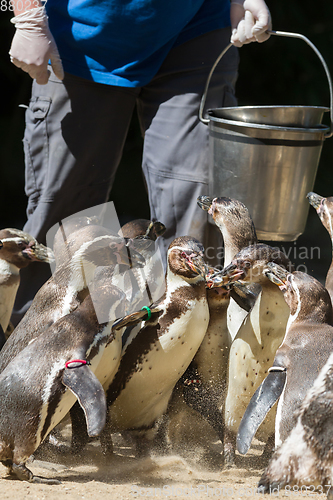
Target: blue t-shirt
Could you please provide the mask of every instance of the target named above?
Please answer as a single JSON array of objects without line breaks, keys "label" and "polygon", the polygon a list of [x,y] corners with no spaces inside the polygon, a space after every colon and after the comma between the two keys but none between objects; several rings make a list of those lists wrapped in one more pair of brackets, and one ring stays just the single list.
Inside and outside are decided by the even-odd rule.
[{"label": "blue t-shirt", "polygon": [[171,48],[210,31],[220,28],[230,26],[230,0],[48,0],[46,4],[50,29],[55,39],[66,72],[101,83],[126,87],[136,87],[146,85],[157,72]]}]

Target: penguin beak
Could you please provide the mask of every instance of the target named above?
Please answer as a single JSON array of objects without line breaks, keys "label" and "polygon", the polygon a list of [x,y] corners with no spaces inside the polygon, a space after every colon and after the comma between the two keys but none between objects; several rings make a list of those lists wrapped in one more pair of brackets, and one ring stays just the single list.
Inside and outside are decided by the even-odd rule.
[{"label": "penguin beak", "polygon": [[145,239],[156,240],[157,238],[158,237],[163,235],[166,230],[166,228],[164,224],[158,221],[151,221],[147,230],[144,236]]},{"label": "penguin beak", "polygon": [[165,232],[166,230],[166,226],[162,223],[159,221],[155,221],[153,226],[156,237],[162,236]]},{"label": "penguin beak", "polygon": [[184,252],[183,252],[182,256],[185,258],[185,262],[188,267],[192,271],[196,274],[202,276],[205,280],[208,267],[203,258],[204,257],[199,254],[195,253],[189,255]]},{"label": "penguin beak", "polygon": [[120,266],[125,265],[126,269],[136,267],[143,267],[145,263],[144,257],[135,249],[131,243],[134,240],[127,240],[125,244],[121,244],[120,248],[115,251],[115,254],[117,258],[117,262]]},{"label": "penguin beak", "polygon": [[213,199],[207,196],[199,196],[197,199],[197,203],[200,208],[208,212],[210,210],[213,200]]},{"label": "penguin beak", "polygon": [[36,242],[30,242],[28,246],[21,252],[23,256],[32,261],[38,261],[43,262],[50,263],[54,262],[54,255],[51,249],[43,245]]},{"label": "penguin beak", "polygon": [[231,263],[222,270],[221,272],[224,278],[225,284],[228,285],[240,280],[244,279],[246,276],[246,272],[245,270],[241,268],[236,264]]},{"label": "penguin beak", "polygon": [[290,274],[283,268],[276,264],[272,262],[269,262],[263,272],[270,281],[278,286],[282,292],[283,292],[287,291],[288,287],[288,277]]},{"label": "penguin beak", "polygon": [[210,270],[209,274],[206,275],[206,282],[207,288],[213,288],[218,287],[227,286],[239,280],[238,279],[244,275],[243,271],[239,270],[236,265],[231,265],[231,264],[222,270],[218,270],[214,271]]},{"label": "penguin beak", "polygon": [[309,192],[306,196],[311,206],[313,206],[318,213],[319,211],[319,210],[325,198],[313,192]]}]

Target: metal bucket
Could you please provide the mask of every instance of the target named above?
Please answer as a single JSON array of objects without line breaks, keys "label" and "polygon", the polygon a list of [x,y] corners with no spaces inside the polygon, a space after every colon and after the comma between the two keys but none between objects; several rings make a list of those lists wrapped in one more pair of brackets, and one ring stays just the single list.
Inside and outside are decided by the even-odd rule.
[{"label": "metal bucket", "polygon": [[[203,111],[211,76],[216,66],[231,44],[224,50],[215,63],[208,78],[199,113],[200,120],[209,126],[209,197],[225,196],[241,200],[248,208],[254,221],[258,236],[261,240],[278,241],[294,241],[302,234],[305,228],[309,205],[305,195],[313,189],[324,139],[333,136],[332,111],[332,85],[328,68],[320,53],[306,37],[298,34],[279,32],[270,33],[282,36],[290,36],[303,39],[313,48],[322,62],[327,75],[330,89],[331,107],[291,106],[253,106],[213,109],[208,111],[208,118],[203,118]],[[331,109],[331,128],[321,125],[322,115]]]}]

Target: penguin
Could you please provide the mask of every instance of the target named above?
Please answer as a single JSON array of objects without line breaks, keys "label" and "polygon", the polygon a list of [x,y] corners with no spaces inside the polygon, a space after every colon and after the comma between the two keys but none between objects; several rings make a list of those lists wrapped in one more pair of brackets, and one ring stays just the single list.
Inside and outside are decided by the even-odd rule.
[{"label": "penguin", "polygon": [[[45,439],[50,432],[65,416],[77,399],[84,410],[89,436],[96,436],[100,434],[105,424],[107,409],[105,395],[102,385],[104,379],[115,373],[119,364],[121,352],[121,333],[113,332],[111,326],[115,319],[124,313],[124,293],[110,284],[110,278],[102,273],[102,277],[96,278],[90,288],[90,292],[75,310],[59,319],[41,335],[35,338],[10,361],[0,375],[0,393],[1,397],[0,420],[0,460],[15,478],[40,483],[59,484],[58,480],[35,477],[25,464],[29,457]],[[109,319],[101,324],[97,318],[101,315]],[[107,362],[102,358],[108,350]]]},{"label": "penguin", "polygon": [[[223,443],[224,437],[224,427],[222,410],[223,396],[225,394],[229,352],[233,336],[230,332],[230,313],[230,305],[233,301],[232,309],[234,314],[240,313],[238,318],[233,317],[233,326],[238,321],[240,325],[244,317],[253,303],[245,309],[241,307],[230,296],[232,292],[231,288],[216,287],[207,290],[207,297],[210,315],[209,324],[204,339],[189,368],[184,375],[184,397],[186,402],[208,420]],[[207,196],[199,196],[197,202],[200,208],[207,211],[213,218],[215,223],[222,233],[224,244],[224,262],[229,264],[236,253],[244,247],[257,241],[254,225],[249,213],[244,204],[234,199],[223,197],[213,199]],[[246,297],[256,297],[249,290]],[[240,299],[239,295],[236,293],[231,296]],[[235,331],[238,326],[234,326]]]},{"label": "penguin", "polygon": [[[315,209],[323,225],[328,232],[332,243],[332,249],[333,247],[333,197],[329,197],[325,198],[313,192],[309,192],[307,196],[309,202]],[[333,301],[333,258],[326,276],[325,286],[328,291],[330,295],[331,301]]]},{"label": "penguin", "polygon": [[[289,259],[278,249],[259,243],[242,249],[234,258],[229,266],[225,267],[219,275],[209,277],[208,285],[214,284],[219,285],[220,278],[224,283],[226,277],[230,282],[238,280],[244,283],[255,283],[261,286],[261,290],[253,308],[243,322],[230,348],[228,366],[226,395],[224,403],[224,416],[225,420],[224,439],[224,455],[225,465],[231,468],[235,463],[236,437],[241,420],[254,392],[263,380],[273,363],[275,352],[283,340],[289,314],[289,310],[282,293],[266,276],[263,272],[268,262],[273,261],[289,269],[292,265]],[[270,452],[273,445],[274,429],[274,416],[271,411],[260,430],[260,438],[267,443],[264,456]]]},{"label": "penguin", "polygon": [[206,267],[203,259],[204,249],[200,242],[188,236],[184,236],[175,239],[169,246],[167,256],[166,291],[159,301],[150,306],[148,316],[145,310],[129,315],[117,323],[114,328],[122,327],[137,322],[142,326],[135,336],[130,336],[124,347],[119,368],[109,387],[104,387],[106,391],[108,410],[107,425],[101,436],[102,447],[105,451],[109,445],[108,433],[130,431],[137,441],[137,453],[145,451],[156,435],[158,421],[166,412],[174,387],[189,365],[204,338],[209,320],[209,312],[206,295],[205,273]]},{"label": "penguin", "polygon": [[[212,216],[215,223],[221,232],[224,243],[224,267],[230,264],[234,257],[241,249],[257,243],[257,237],[254,224],[247,207],[241,202],[237,200],[224,197],[211,198],[207,196],[200,196],[198,199],[198,205]],[[236,286],[232,295],[228,309],[227,321],[229,333],[232,341],[235,338],[240,326],[247,314],[254,304],[254,301],[259,292],[258,287],[253,287],[246,296],[250,303],[247,305],[244,304],[244,299],[240,302],[238,291]]]},{"label": "penguin", "polygon": [[[76,309],[88,293],[88,287],[93,278],[96,267],[107,265],[114,266],[119,262],[129,267],[128,250],[125,240],[111,233],[104,227],[92,224],[81,227],[68,235],[65,242],[58,244],[55,256],[56,267],[52,276],[37,293],[30,307],[5,344],[0,353],[0,373],[15,356],[21,350],[41,334],[57,320]],[[143,257],[135,250],[131,250],[132,261],[137,265],[142,265],[144,261]],[[57,239],[61,241],[60,231],[63,229],[59,227]]]},{"label": "penguin", "polygon": [[[207,290],[207,299],[209,310],[209,322],[206,333],[201,344],[190,365],[184,374],[181,380],[184,402],[199,413],[211,426],[215,431],[217,436],[223,444],[224,438],[224,422],[222,410],[223,397],[226,389],[226,379],[230,346],[229,337],[229,331],[227,325],[227,310],[230,300],[230,291],[222,287]],[[192,429],[192,443],[188,443],[188,447],[196,448],[197,437],[202,433],[199,419],[195,433]],[[181,403],[179,395],[177,395],[179,413]],[[217,461],[219,457],[211,457],[211,461]]]},{"label": "penguin", "polygon": [[308,391],[301,405],[296,424],[286,439],[274,453],[258,484],[258,491],[262,493],[276,492],[287,486],[291,492],[310,495],[326,493],[328,500],[333,500],[333,463],[332,459],[333,439],[332,418],[333,404],[333,354],[331,354],[312,386]]},{"label": "penguin", "polygon": [[161,255],[159,250],[154,243],[158,237],[163,235],[166,229],[164,224],[159,221],[152,221],[144,219],[136,219],[125,224],[120,230],[118,234],[123,238],[132,240],[134,246],[145,259],[145,263],[143,267],[135,267],[127,271],[123,274],[117,273],[114,279],[115,284],[125,291],[131,309],[128,313],[133,312],[158,300],[163,294],[165,290],[165,280]]},{"label": "penguin", "polygon": [[312,385],[333,349],[332,305],[328,292],[319,281],[305,273],[297,271],[291,273],[273,263],[269,263],[265,271],[268,278],[283,292],[283,296],[290,311],[284,339],[277,351],[272,365],[267,376],[251,400],[242,420],[238,433],[237,448],[243,454],[247,451],[255,431],[269,410],[278,399],[275,423],[275,447],[279,446],[284,442],[296,423],[297,412],[309,389]]},{"label": "penguin", "polygon": [[31,262],[36,261],[51,263],[54,259],[52,250],[37,242],[35,238],[20,230],[11,228],[0,230],[0,325],[5,333],[8,329],[17,291],[20,283],[20,270],[28,266]]}]

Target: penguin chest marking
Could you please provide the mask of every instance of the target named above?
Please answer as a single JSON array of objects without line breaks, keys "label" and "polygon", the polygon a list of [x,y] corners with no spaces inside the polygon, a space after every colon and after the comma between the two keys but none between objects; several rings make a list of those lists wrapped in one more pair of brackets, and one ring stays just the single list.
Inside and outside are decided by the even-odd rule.
[{"label": "penguin chest marking", "polygon": [[191,361],[203,338],[207,327],[209,314],[206,299],[188,301],[188,310],[166,327],[159,337],[137,364],[135,370],[131,375],[124,389],[119,395],[110,408],[110,415],[113,428],[122,430],[134,427],[138,428],[150,425],[165,412],[174,386],[186,369]]},{"label": "penguin chest marking", "polygon": [[[50,370],[47,376],[42,394],[42,406],[40,412],[40,416],[38,428],[36,435],[36,448],[57,423],[66,415],[70,408],[75,402],[75,396],[64,388],[64,393],[60,403],[51,417],[49,424],[45,424],[49,416],[49,404],[57,373],[59,373],[64,367],[67,360],[65,356],[56,361],[50,366]],[[67,405],[68,407],[67,412],[63,413]]]}]

